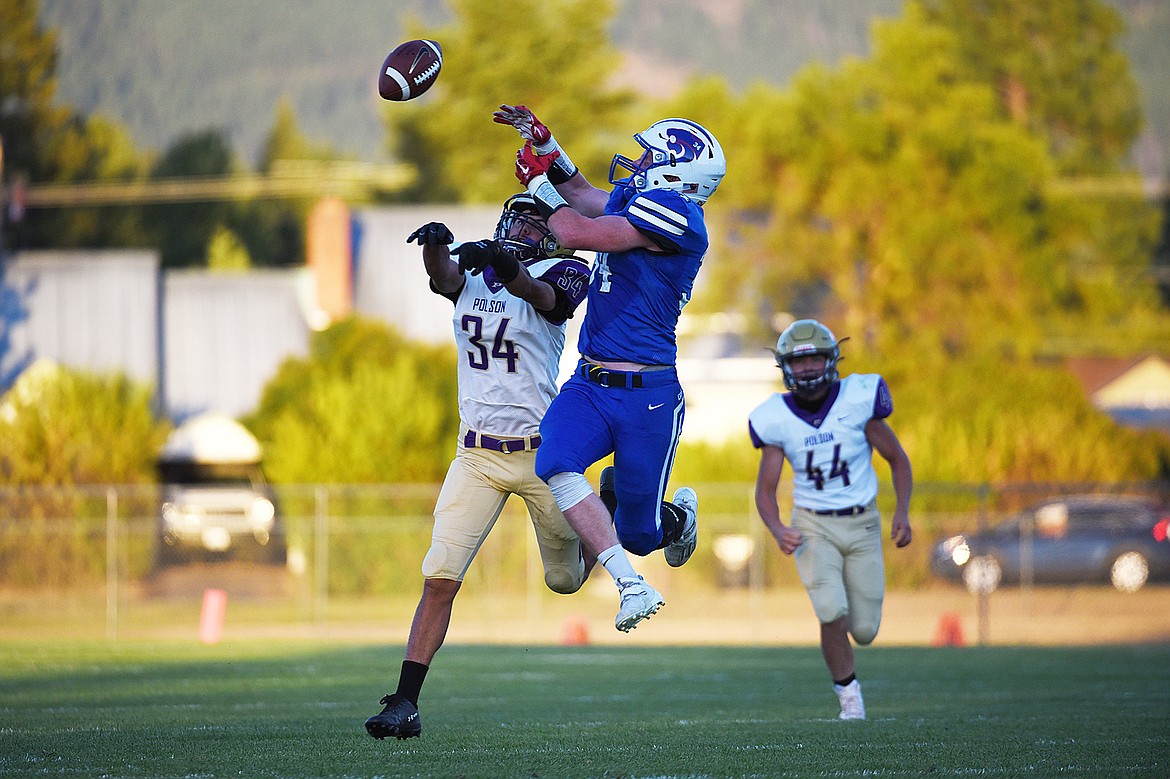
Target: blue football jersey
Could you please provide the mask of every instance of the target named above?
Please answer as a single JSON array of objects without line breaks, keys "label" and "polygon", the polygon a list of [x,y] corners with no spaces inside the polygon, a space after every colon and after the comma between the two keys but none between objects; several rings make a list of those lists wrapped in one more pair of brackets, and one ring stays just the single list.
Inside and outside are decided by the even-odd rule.
[{"label": "blue football jersey", "polygon": [[624,216],[638,229],[652,239],[663,251],[655,252],[640,248],[617,252],[599,253],[593,266],[586,310],[578,345],[581,354],[598,360],[631,362],[649,365],[674,365],[677,357],[675,330],[682,308],[690,299],[695,280],[708,246],[708,237],[702,208],[674,191],[657,189],[640,192],[619,184],[611,194],[604,213]]}]

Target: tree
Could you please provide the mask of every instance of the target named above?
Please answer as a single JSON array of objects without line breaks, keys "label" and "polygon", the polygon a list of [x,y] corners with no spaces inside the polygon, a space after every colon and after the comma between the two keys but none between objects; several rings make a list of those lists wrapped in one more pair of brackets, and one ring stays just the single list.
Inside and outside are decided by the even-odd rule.
[{"label": "tree", "polygon": [[742,309],[764,332],[776,312],[827,316],[856,340],[887,355],[913,349],[923,360],[978,352],[1030,355],[1051,347],[1045,325],[1061,321],[1130,323],[1130,336],[1155,337],[1158,319],[1153,285],[1139,278],[1127,285],[1108,284],[1122,275],[1087,276],[1076,263],[1088,255],[1108,266],[1133,263],[1150,240],[1148,213],[1141,209],[1122,219],[1120,203],[1112,207],[1114,220],[1102,218],[1110,210],[1052,191],[1058,167],[1043,138],[1002,112],[997,91],[965,65],[960,36],[944,25],[929,22],[913,3],[903,19],[875,24],[873,57],[849,61],[836,70],[810,65],[784,93],[758,85],[733,105],[725,144],[737,151],[721,191],[740,210],[727,243],[737,242],[735,262],[721,264],[717,287],[743,293]]},{"label": "tree", "polygon": [[37,19],[39,3],[35,0],[10,0],[0,5],[0,137],[3,141],[6,176],[23,173],[35,181],[41,173],[41,158],[38,148],[64,120],[65,112],[53,104],[56,88],[55,70],[57,58],[55,33],[41,29]]},{"label": "tree", "polygon": [[491,123],[491,114],[500,103],[521,103],[531,106],[572,153],[574,161],[593,180],[604,179],[616,140],[627,139],[634,130],[623,127],[623,115],[633,101],[632,93],[606,85],[620,61],[608,40],[606,24],[614,12],[611,0],[499,0],[490,4],[471,0],[452,0],[455,23],[435,29],[408,22],[406,35],[443,41],[444,65],[438,82],[425,97],[407,104],[388,104],[385,113],[389,144],[396,157],[416,165],[420,173],[417,186],[401,194],[409,202],[426,201],[499,202],[519,188],[512,167],[520,142],[514,130]]},{"label": "tree", "polygon": [[[162,204],[149,207],[147,213],[160,254],[162,266],[167,268],[204,265],[207,247],[217,227],[228,224],[232,206],[226,201]],[[222,177],[231,174],[235,168],[235,159],[224,130],[210,129],[183,136],[170,146],[152,168],[151,177],[158,179],[182,177]]]},{"label": "tree", "polygon": [[321,482],[364,483],[441,480],[449,461],[451,444],[457,433],[456,370],[452,348],[413,344],[383,324],[353,317],[314,335],[308,358],[287,360],[266,387],[258,410],[244,422],[264,444],[267,471],[274,481],[293,484]]},{"label": "tree", "polygon": [[120,375],[102,375],[62,368],[42,360],[26,370],[0,401],[0,439],[6,443],[0,450],[0,484],[11,486],[34,485],[139,484],[151,482],[155,479],[155,460],[167,432],[166,424],[155,419],[152,412],[150,391]]},{"label": "tree", "polygon": [[1023,3],[1010,0],[911,0],[926,23],[942,25],[956,36],[962,78],[980,81],[997,89],[999,109],[1016,123],[1045,138],[1061,174],[1111,174],[1123,166],[1142,125],[1139,93],[1127,59],[1117,46],[1124,27],[1117,11],[1101,0],[1034,0]]}]

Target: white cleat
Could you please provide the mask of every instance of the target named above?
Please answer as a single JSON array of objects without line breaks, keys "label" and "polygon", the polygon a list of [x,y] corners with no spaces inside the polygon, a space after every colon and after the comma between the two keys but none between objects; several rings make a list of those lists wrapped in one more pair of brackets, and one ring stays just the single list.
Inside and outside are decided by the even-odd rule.
[{"label": "white cleat", "polygon": [[625,578],[617,580],[620,597],[619,611],[615,620],[615,627],[622,632],[629,632],[641,621],[656,613],[664,604],[664,598],[639,576],[635,579]]},{"label": "white cleat", "polygon": [[668,564],[673,567],[679,567],[687,562],[695,550],[697,543],[697,495],[691,487],[682,487],[675,492],[672,500],[673,504],[683,509],[686,514],[686,520],[682,536],[676,541],[664,548],[664,556]]},{"label": "white cleat", "polygon": [[864,704],[859,682],[855,679],[844,687],[836,684],[832,685],[840,703],[840,711],[839,718],[843,720],[864,720],[866,716]]}]

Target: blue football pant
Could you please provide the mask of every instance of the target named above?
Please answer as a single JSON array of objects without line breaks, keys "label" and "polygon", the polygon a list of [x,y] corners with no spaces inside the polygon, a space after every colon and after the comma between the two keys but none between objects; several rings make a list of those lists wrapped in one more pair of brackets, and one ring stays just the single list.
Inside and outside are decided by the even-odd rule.
[{"label": "blue football pant", "polygon": [[648,385],[637,389],[600,386],[575,373],[564,385],[546,413],[540,427],[542,442],[536,457],[536,474],[545,481],[559,473],[584,473],[587,468],[612,453],[614,457],[616,498],[618,506],[614,520],[619,541],[626,550],[642,556],[662,547],[661,505],[665,496],[684,419],[684,397],[675,370],[642,373]]}]

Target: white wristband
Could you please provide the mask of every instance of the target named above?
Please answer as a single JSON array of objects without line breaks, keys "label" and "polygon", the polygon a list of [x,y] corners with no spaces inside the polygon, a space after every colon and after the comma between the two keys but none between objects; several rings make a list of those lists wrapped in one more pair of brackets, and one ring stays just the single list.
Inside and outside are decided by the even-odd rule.
[{"label": "white wristband", "polygon": [[545,219],[561,207],[568,205],[567,201],[563,198],[549,180],[547,174],[541,174],[531,179],[527,186],[527,190],[535,200],[538,208]]},{"label": "white wristband", "polygon": [[559,151],[560,155],[553,163],[553,167],[560,171],[564,175],[558,176],[558,183],[562,183],[573,177],[578,171],[578,169],[568,156],[563,148],[560,147],[554,136],[550,134],[550,138],[546,143],[538,145],[534,145],[534,151],[543,156],[551,153],[554,151]]}]

